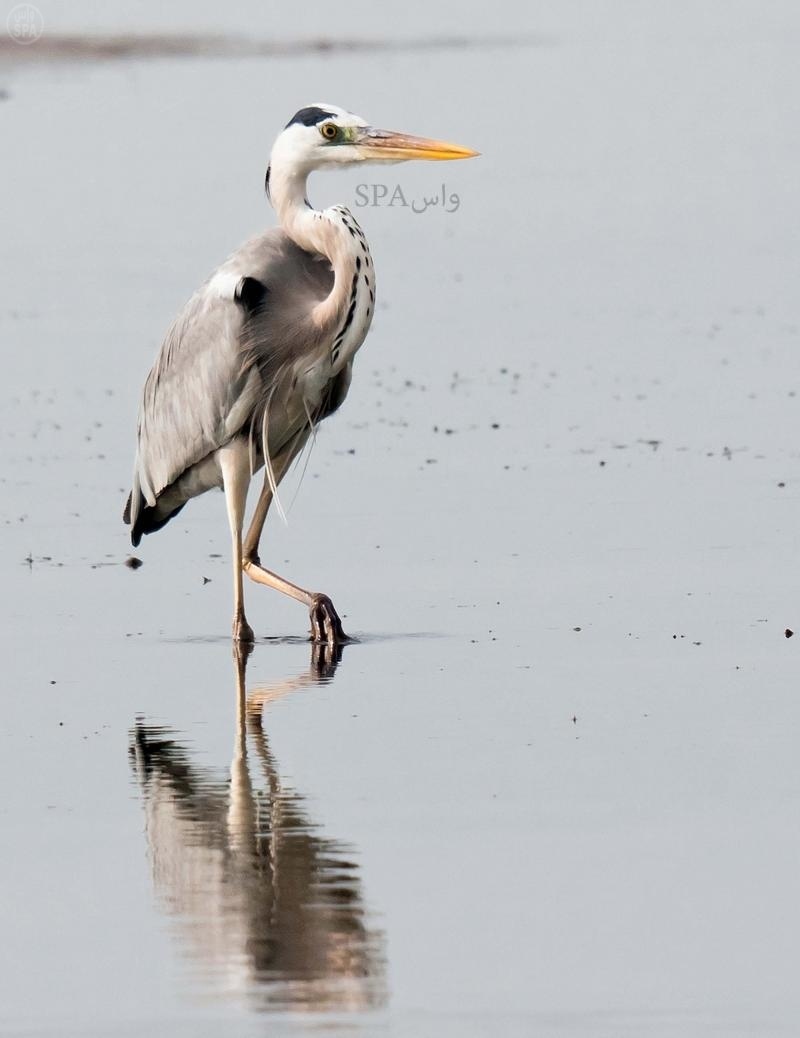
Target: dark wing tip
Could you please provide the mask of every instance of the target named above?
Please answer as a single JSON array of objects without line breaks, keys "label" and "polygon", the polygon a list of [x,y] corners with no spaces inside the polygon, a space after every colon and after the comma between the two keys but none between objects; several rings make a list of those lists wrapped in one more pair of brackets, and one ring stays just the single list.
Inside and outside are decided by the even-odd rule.
[{"label": "dark wing tip", "polygon": [[160,511],[157,503],[154,507],[145,505],[141,510],[131,530],[131,542],[134,547],[138,546],[143,536],[160,530],[185,507],[185,501],[168,512]]},{"label": "dark wing tip", "polygon": [[[132,526],[131,533],[131,543],[135,548],[140,543],[142,534],[142,524],[140,515],[135,525]],[[127,525],[131,525],[132,515],[132,501],[133,491],[128,496],[123,513],[123,522]]]}]

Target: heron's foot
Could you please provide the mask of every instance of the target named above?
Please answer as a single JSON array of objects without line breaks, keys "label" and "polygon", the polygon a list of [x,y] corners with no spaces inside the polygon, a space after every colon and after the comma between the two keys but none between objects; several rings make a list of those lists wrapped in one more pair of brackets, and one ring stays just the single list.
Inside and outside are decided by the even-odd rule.
[{"label": "heron's foot", "polygon": [[332,649],[351,640],[348,635],[344,632],[341,621],[329,597],[318,593],[313,595],[312,603],[309,610],[311,629],[310,638],[314,644],[323,644]]},{"label": "heron's foot", "polygon": [[234,617],[232,631],[232,635],[234,642],[252,645],[255,641],[254,632],[244,616],[243,615]]}]

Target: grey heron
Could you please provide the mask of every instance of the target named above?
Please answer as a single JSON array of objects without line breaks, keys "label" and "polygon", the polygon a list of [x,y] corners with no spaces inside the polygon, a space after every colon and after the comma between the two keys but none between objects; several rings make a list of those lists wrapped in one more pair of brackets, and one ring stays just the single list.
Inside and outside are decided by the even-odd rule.
[{"label": "grey heron", "polygon": [[[135,547],[143,535],[161,529],[192,498],[216,486],[224,490],[232,542],[234,590],[233,639],[252,643],[253,632],[245,617],[242,574],[304,603],[309,608],[312,640],[334,646],[348,639],[329,596],[303,589],[262,566],[258,549],[264,522],[280,482],[317,424],[340,407],[349,389],[354,358],[370,327],[375,305],[375,274],[366,238],[351,212],[341,204],[318,211],[307,200],[307,178],[312,171],[367,162],[381,163],[420,159],[447,160],[471,157],[478,153],[454,144],[372,128],[361,118],[334,105],[319,103],[298,110],[274,142],[266,175],[266,190],[280,224],[245,243],[224,262],[186,304],[168,332],[144,386],[139,410],[137,448],[131,491],[123,514]],[[266,476],[246,536],[243,527],[249,481],[263,465]]]}]

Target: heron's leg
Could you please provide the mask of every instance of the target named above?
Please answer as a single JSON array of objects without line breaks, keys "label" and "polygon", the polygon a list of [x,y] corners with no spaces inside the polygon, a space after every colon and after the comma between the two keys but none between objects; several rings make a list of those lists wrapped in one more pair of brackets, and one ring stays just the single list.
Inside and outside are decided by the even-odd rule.
[{"label": "heron's leg", "polygon": [[[249,561],[260,563],[258,549],[263,528],[273,496],[268,475],[265,471],[264,484],[253,514],[244,542],[243,552],[245,563]],[[281,481],[296,454],[296,449],[290,446],[279,455],[272,463],[272,469],[274,480],[276,485]]]},{"label": "heron's leg", "polygon": [[350,640],[349,636],[344,632],[341,621],[330,598],[324,594],[305,590],[273,572],[266,569],[259,563],[252,560],[244,559],[244,571],[253,581],[272,588],[308,606],[311,626],[311,639],[314,643],[325,644],[332,649]]},{"label": "heron's leg", "polygon": [[[343,630],[341,621],[329,597],[323,594],[307,591],[262,566],[258,553],[260,538],[273,494],[268,480],[265,476],[264,484],[253,514],[252,520],[244,542],[242,565],[245,573],[255,582],[268,586],[306,605],[309,609],[311,628],[311,640],[316,643],[328,644],[332,649],[350,639]],[[272,463],[276,482],[281,479],[295,455],[287,451]]]},{"label": "heron's leg", "polygon": [[245,617],[242,580],[243,560],[242,533],[247,493],[250,475],[248,446],[246,440],[236,440],[219,450],[219,462],[222,475],[232,542],[232,554],[234,589],[234,611],[232,632],[234,640],[244,642],[254,642],[253,632]]}]

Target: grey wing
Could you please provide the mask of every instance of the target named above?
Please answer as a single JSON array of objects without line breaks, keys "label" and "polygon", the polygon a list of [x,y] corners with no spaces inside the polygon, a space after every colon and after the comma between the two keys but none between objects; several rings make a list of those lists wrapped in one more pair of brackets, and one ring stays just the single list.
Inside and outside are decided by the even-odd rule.
[{"label": "grey wing", "polygon": [[276,230],[248,243],[226,261],[187,304],[168,333],[145,384],[139,412],[138,441],[132,489],[123,519],[131,524],[131,540],[138,545],[141,535],[160,528],[192,497],[215,484],[208,462],[219,448],[246,429],[265,400],[265,375],[269,381],[302,350],[305,333],[304,315],[328,290],[333,276]]},{"label": "grey wing", "polygon": [[240,431],[257,401],[260,379],[254,368],[244,370],[239,342],[247,315],[232,297],[228,300],[215,291],[214,278],[192,297],[169,331],[144,387],[139,414],[137,451],[128,516],[135,544],[142,533],[158,527],[151,522],[167,517],[152,515],[149,522],[142,523],[146,510],[155,508],[157,499],[193,466],[200,464]]}]

